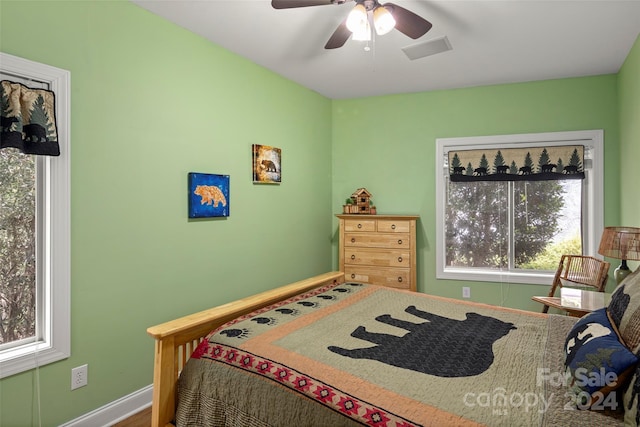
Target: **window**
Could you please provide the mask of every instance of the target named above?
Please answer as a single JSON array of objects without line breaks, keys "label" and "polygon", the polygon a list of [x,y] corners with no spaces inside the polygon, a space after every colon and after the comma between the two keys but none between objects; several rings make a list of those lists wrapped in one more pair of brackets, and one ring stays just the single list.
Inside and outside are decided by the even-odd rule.
[{"label": "window", "polygon": [[[0,223],[0,239],[12,239],[12,245],[17,245],[25,256],[25,264],[13,271],[11,287],[19,282],[23,289],[10,289],[7,270],[0,279],[0,297],[4,298],[13,291],[12,310],[8,309],[7,301],[0,302],[2,327],[6,329],[0,343],[0,379],[5,377],[68,357],[70,353],[70,161],[69,117],[70,72],[5,54],[0,52],[0,74],[3,79],[19,82],[34,88],[48,88],[56,93],[56,115],[61,155],[57,157],[24,155],[12,149],[2,149],[2,161],[4,166],[10,165],[15,174],[10,178],[20,185],[19,195],[22,199],[22,204],[11,204],[12,209],[21,205],[20,214],[29,219],[16,222],[14,230],[9,230],[7,219]],[[16,186],[1,182],[0,187],[0,200],[9,203],[8,191],[18,190]],[[1,264],[5,267],[9,254],[0,250]],[[14,325],[21,323],[22,327],[13,327],[9,333],[8,326],[14,320]],[[3,215],[9,213],[9,205],[2,206]],[[5,181],[9,175],[5,173],[0,175]],[[19,322],[15,322],[17,316],[23,316]]]},{"label": "window", "polygon": [[[440,279],[448,279],[539,284],[550,284],[559,259],[556,253],[581,253],[594,256],[603,227],[603,131],[582,131],[438,139],[436,157],[436,276]],[[584,179],[537,181],[520,180],[505,181],[450,182],[449,152],[480,149],[508,150],[515,148],[584,145]]]}]

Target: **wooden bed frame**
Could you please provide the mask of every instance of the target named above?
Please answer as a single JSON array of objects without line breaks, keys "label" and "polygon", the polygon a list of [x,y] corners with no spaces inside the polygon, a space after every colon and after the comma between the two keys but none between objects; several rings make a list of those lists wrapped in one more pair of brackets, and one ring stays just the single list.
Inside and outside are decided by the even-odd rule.
[{"label": "wooden bed frame", "polygon": [[148,328],[146,332],[155,339],[155,352],[152,409],[152,427],[173,426],[176,408],[176,385],[179,373],[189,357],[198,344],[209,332],[234,318],[317,287],[335,282],[342,283],[344,279],[344,272],[330,272],[270,290],[219,306]]}]

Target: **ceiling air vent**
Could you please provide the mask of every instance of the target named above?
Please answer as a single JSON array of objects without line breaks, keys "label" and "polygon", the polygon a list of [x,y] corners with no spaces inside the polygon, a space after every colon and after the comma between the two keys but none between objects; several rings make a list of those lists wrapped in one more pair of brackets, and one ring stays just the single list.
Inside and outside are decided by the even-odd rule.
[{"label": "ceiling air vent", "polygon": [[410,60],[414,60],[447,51],[453,49],[447,37],[444,36],[439,38],[434,39],[421,43],[401,48]]}]

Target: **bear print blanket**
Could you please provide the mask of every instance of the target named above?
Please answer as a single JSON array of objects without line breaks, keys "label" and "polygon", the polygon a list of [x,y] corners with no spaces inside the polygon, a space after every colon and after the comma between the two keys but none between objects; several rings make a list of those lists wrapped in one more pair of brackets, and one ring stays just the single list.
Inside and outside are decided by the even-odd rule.
[{"label": "bear print blanket", "polygon": [[507,426],[570,425],[579,420],[581,425],[616,425],[620,421],[598,411],[575,411],[567,384],[562,384],[565,337],[577,319],[564,316],[542,314],[432,296],[424,294],[356,283],[344,283],[325,286],[234,320],[213,331],[194,352],[181,374],[178,384],[177,425],[302,425],[306,426],[357,425],[390,426],[502,425]]}]

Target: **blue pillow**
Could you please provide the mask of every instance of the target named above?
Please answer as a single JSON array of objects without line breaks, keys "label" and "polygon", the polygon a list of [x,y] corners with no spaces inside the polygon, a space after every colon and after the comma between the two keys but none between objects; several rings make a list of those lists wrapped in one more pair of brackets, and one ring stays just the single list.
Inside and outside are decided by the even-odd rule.
[{"label": "blue pillow", "polygon": [[[579,398],[577,402],[585,407],[590,407],[592,402],[601,400],[611,391],[624,385],[626,377],[632,374],[638,362],[638,358],[622,343],[610,322],[606,313],[607,309],[603,308],[592,312],[583,317],[577,322],[569,333],[565,342],[565,349],[566,353],[565,366],[571,378],[573,389],[577,391]],[[585,397],[590,398],[585,403]]]}]

